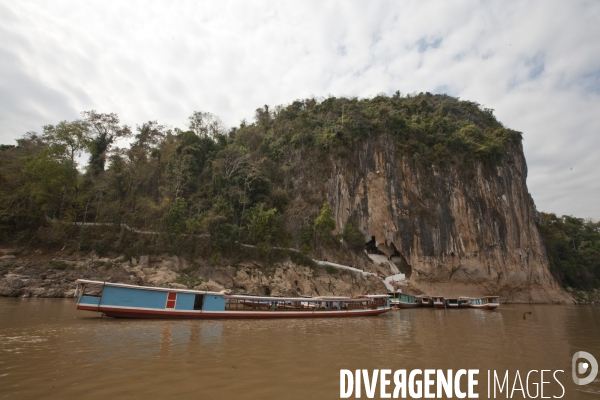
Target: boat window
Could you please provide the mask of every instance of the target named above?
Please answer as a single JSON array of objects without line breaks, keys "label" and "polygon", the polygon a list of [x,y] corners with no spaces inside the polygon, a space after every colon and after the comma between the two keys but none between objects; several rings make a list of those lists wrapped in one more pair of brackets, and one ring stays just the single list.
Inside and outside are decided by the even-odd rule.
[{"label": "boat window", "polygon": [[82,295],[86,296],[95,297],[101,297],[102,295],[103,290],[104,286],[103,284],[98,284],[94,283],[90,284],[89,283],[87,284],[83,284],[82,293]]},{"label": "boat window", "polygon": [[166,308],[175,308],[175,305],[177,297],[177,293],[175,292],[169,292],[168,295],[167,299]]},{"label": "boat window", "polygon": [[203,305],[204,298],[204,294],[196,294],[195,297],[193,310],[201,310]]}]

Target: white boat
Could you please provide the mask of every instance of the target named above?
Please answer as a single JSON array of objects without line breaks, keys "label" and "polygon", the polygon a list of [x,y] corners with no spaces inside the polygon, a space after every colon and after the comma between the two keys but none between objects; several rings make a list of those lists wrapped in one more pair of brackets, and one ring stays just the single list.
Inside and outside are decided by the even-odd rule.
[{"label": "white boat", "polygon": [[485,299],[487,303],[487,308],[490,310],[494,310],[498,308],[500,304],[499,300],[499,296],[486,296],[482,299]]},{"label": "white boat", "polygon": [[459,307],[459,303],[457,298],[447,298],[446,300],[445,298],[446,306],[447,308],[458,309]]},{"label": "white boat", "polygon": [[421,304],[421,306],[426,307],[431,307],[433,306],[433,302],[430,296],[426,295],[419,295],[421,296],[417,296],[417,302]]},{"label": "white boat", "polygon": [[432,296],[431,298],[433,302],[433,306],[437,308],[444,308],[446,307],[446,303],[444,297],[440,296]]},{"label": "white boat", "polygon": [[470,300],[469,307],[472,308],[492,310],[498,308],[500,304],[499,300],[499,296],[485,296],[481,298],[473,298]]}]

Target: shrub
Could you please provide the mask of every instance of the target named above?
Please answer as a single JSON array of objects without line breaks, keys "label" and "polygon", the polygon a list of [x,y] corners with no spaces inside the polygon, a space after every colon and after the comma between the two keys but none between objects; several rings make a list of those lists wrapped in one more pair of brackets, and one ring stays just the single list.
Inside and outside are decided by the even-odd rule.
[{"label": "shrub", "polygon": [[363,234],[353,222],[349,222],[344,228],[342,236],[347,246],[351,249],[357,252],[364,250],[365,246],[365,240]]}]

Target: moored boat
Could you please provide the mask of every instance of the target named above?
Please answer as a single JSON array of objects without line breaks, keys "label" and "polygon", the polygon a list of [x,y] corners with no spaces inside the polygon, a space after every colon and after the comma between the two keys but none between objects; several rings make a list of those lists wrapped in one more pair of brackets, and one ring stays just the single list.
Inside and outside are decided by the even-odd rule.
[{"label": "moored boat", "polygon": [[458,302],[459,309],[460,308],[468,308],[471,300],[469,297],[459,297]]},{"label": "moored boat", "polygon": [[473,308],[482,309],[493,310],[499,307],[500,303],[499,302],[499,296],[485,296],[481,298],[471,299],[469,307]]},{"label": "moored boat", "polygon": [[469,307],[471,308],[482,309],[487,309],[487,301],[485,304],[481,298],[472,298],[469,303]]},{"label": "moored boat", "polygon": [[431,307],[433,306],[433,302],[430,296],[426,295],[419,295],[421,296],[417,296],[417,300],[418,304],[420,301],[421,306],[426,307]]},{"label": "moored boat", "polygon": [[400,308],[412,308],[420,306],[415,296],[404,294],[400,294],[400,296],[398,300],[398,304]]},{"label": "moored boat", "polygon": [[287,318],[343,317],[379,315],[390,310],[389,295],[368,295],[355,298],[343,297],[276,297],[266,296],[232,295],[225,292],[218,292],[139,286],[79,279],[77,283],[76,296],[78,310],[95,311],[111,317],[138,318],[177,318],[198,319],[221,318]]},{"label": "moored boat", "polygon": [[486,296],[483,298],[487,300],[487,307],[489,310],[493,310],[499,307],[500,303],[499,302],[499,296]]},{"label": "moored boat", "polygon": [[447,298],[446,300],[445,298],[446,306],[447,308],[458,309],[459,307],[459,303],[457,298]]},{"label": "moored boat", "polygon": [[399,304],[399,300],[401,293],[399,292],[389,292],[388,294],[389,298],[390,306],[392,310],[398,310],[400,309]]},{"label": "moored boat", "polygon": [[444,297],[440,296],[433,296],[431,297],[433,304],[433,306],[437,308],[445,308],[446,305]]}]

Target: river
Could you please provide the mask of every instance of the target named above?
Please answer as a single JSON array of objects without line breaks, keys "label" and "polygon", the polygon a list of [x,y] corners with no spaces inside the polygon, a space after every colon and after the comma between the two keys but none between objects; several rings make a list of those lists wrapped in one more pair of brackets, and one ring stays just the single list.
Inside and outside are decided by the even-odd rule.
[{"label": "river", "polygon": [[[552,370],[544,376],[546,396],[560,396],[564,385],[564,399],[600,399],[600,378],[583,387],[573,384],[571,362],[574,352],[582,350],[590,353],[600,360],[600,307],[502,305],[498,311],[428,309],[424,308],[395,311],[376,317],[299,320],[183,320],[179,321],[114,319],[76,310],[73,299],[28,299],[0,298],[0,398],[21,399],[54,398],[58,399],[82,397],[89,399],[114,398],[277,399],[340,399],[340,369],[367,369],[371,375],[374,369],[406,370],[425,369],[479,369],[477,392],[480,398],[487,398],[488,371],[497,371],[503,377],[507,370],[511,388],[518,372],[525,386],[525,376],[531,370]],[[531,397],[535,394],[535,382],[540,383],[540,375],[532,373],[529,386]],[[516,391],[512,398],[529,398]],[[379,397],[379,385],[375,397]]]}]

